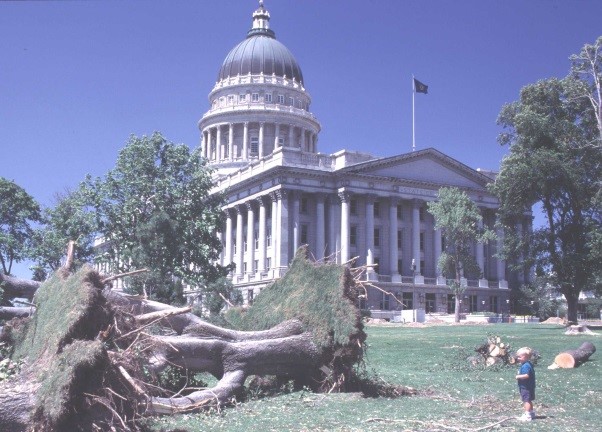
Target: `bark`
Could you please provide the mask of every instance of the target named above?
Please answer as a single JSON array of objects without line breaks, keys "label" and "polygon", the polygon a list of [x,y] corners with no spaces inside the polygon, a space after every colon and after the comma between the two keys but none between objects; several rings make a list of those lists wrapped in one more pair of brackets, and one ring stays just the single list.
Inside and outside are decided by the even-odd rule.
[{"label": "bark", "polygon": [[8,381],[3,383],[0,387],[0,430],[4,431],[19,432],[28,430],[31,425],[31,420],[34,404],[34,395],[39,386],[29,381],[21,382]]},{"label": "bark", "polygon": [[24,279],[22,279],[0,273],[0,283],[3,290],[3,302],[6,303],[10,299],[21,297],[31,300],[41,284],[40,282]]},{"label": "bark", "polygon": [[595,353],[596,349],[594,345],[590,342],[584,342],[580,347],[574,350],[568,350],[561,353],[556,356],[554,360],[554,365],[561,368],[573,368],[578,366],[589,359],[590,356]]}]

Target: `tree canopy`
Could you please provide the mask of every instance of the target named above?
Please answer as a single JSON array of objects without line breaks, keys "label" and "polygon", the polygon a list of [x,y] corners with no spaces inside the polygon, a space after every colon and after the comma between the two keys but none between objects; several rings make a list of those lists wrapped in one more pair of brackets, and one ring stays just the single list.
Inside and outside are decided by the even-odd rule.
[{"label": "tree canopy", "polygon": [[456,322],[459,322],[459,300],[466,287],[461,282],[462,276],[471,274],[481,276],[481,271],[473,253],[473,244],[478,243],[483,243],[495,237],[490,230],[482,228],[482,217],[477,206],[466,193],[455,187],[444,187],[439,190],[437,201],[427,203],[428,210],[435,218],[435,229],[440,229],[446,241],[437,265],[442,274],[453,281],[450,287],[455,296],[455,308]]},{"label": "tree canopy", "polygon": [[[595,246],[600,239],[601,217],[599,201],[602,169],[601,134],[599,127],[600,81],[601,77],[600,68],[601,54],[598,48],[591,63],[584,61],[584,53],[592,53],[587,44],[578,58],[574,56],[572,73],[563,80],[552,78],[526,86],[521,90],[519,100],[503,107],[497,121],[506,130],[499,137],[500,144],[509,146],[509,153],[502,162],[500,172],[492,188],[501,201],[500,214],[506,231],[504,255],[511,260],[523,257],[525,265],[539,269],[538,277],[550,277],[567,300],[569,321],[576,321],[578,296],[582,290],[596,288],[596,273],[601,265]],[[545,219],[545,225],[535,228],[533,232],[520,235],[512,229],[516,221],[535,204],[541,206]],[[589,80],[582,78],[588,71],[594,78]],[[596,43],[599,48],[602,37]]]},{"label": "tree canopy", "polygon": [[102,253],[97,259],[108,264],[112,271],[123,272],[145,268],[151,271],[129,281],[129,286],[139,291],[143,289],[154,298],[171,301],[183,283],[205,286],[228,273],[229,268],[215,264],[221,250],[221,244],[216,234],[223,223],[221,208],[223,197],[218,194],[209,194],[212,187],[210,171],[198,151],[191,152],[188,146],[173,144],[156,132],[150,137],[131,137],[120,153],[115,166],[103,178],[87,179],[82,187],[95,213],[98,232],[102,239]]},{"label": "tree canopy", "polygon": [[11,271],[13,263],[19,262],[28,259],[31,253],[31,243],[33,228],[34,224],[40,221],[41,217],[40,207],[33,197],[28,194],[24,189],[15,183],[4,178],[0,177],[0,201],[2,204],[0,207],[0,261],[3,274],[9,275]]}]

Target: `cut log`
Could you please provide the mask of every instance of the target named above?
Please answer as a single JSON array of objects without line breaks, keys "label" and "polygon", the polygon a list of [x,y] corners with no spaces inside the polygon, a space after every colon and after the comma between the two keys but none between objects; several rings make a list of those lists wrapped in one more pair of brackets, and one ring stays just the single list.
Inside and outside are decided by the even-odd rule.
[{"label": "cut log", "polygon": [[41,284],[40,282],[18,278],[4,274],[0,271],[0,284],[2,284],[3,291],[3,304],[8,305],[8,300],[18,297],[26,298],[31,300],[33,296]]},{"label": "cut log", "polygon": [[35,307],[0,307],[0,320],[9,320],[13,318],[22,318],[30,316],[35,311]]},{"label": "cut log", "polygon": [[568,350],[561,353],[556,356],[554,360],[554,364],[548,368],[555,369],[554,365],[561,368],[573,368],[578,366],[589,359],[589,358],[596,350],[595,346],[590,342],[584,342],[580,347],[575,350]]}]

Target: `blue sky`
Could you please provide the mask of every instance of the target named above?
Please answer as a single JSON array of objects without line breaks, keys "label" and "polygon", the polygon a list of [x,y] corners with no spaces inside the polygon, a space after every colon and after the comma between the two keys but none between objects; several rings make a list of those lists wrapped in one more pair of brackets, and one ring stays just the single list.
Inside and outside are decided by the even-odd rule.
[{"label": "blue sky", "polygon": [[[417,1],[395,0],[265,0],[276,36],[297,58],[313,101],[311,109],[323,125],[317,148],[327,154],[346,148],[386,156],[412,151],[412,74],[429,86],[429,95],[416,94],[416,148],[434,147],[474,168],[497,169],[507,149],[498,145],[496,118],[503,104],[516,100],[522,87],[543,78],[565,76],[570,68],[568,57],[601,35],[602,2],[597,0]],[[148,135],[158,130],[172,142],[199,145],[198,120],[208,108],[207,98],[226,53],[245,37],[257,0],[150,0],[140,1],[0,2],[0,175],[18,183],[43,205],[52,205],[54,194],[76,186],[86,175],[101,176],[114,166],[118,153],[131,134]]]}]

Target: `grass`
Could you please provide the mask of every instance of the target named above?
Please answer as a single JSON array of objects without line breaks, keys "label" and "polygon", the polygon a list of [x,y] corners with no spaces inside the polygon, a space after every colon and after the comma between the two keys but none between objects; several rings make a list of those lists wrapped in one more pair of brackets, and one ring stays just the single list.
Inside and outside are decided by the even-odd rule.
[{"label": "grass", "polygon": [[[521,413],[521,406],[514,378],[518,367],[471,368],[465,358],[490,334],[498,335],[514,349],[527,345],[539,351],[541,358],[536,366],[537,381],[536,422],[524,423],[511,419],[489,429],[502,429],[506,431],[572,431],[599,430],[599,420],[602,416],[602,379],[599,336],[565,336],[560,326],[536,324],[491,324],[479,325],[413,327],[398,325],[367,328],[368,338],[367,369],[388,382],[414,387],[419,391],[419,395],[394,399],[361,397],[356,394],[318,394],[302,391],[242,403],[222,411],[153,420],[152,431],[171,430],[269,431],[475,431]],[[547,370],[555,355],[564,350],[577,348],[584,340],[591,340],[599,349],[585,364],[575,369]]]}]

